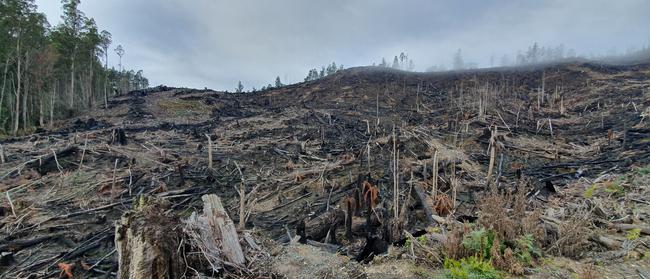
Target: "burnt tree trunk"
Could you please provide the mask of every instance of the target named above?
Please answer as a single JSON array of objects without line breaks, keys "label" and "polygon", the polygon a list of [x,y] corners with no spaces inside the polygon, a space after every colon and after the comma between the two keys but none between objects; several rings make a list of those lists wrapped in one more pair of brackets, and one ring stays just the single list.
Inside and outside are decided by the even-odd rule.
[{"label": "burnt tree trunk", "polygon": [[308,238],[318,241],[326,237],[329,230],[334,224],[338,225],[344,222],[345,218],[345,214],[343,210],[332,210],[322,214],[317,217],[306,222],[306,234]]},{"label": "burnt tree trunk", "polygon": [[175,216],[164,211],[169,207],[161,202],[144,202],[141,199],[139,207],[130,212],[125,213],[115,226],[115,243],[118,256],[118,278],[140,279],[159,278],[178,278],[182,276],[185,264],[178,248],[182,237],[182,232],[178,227],[179,220]]}]

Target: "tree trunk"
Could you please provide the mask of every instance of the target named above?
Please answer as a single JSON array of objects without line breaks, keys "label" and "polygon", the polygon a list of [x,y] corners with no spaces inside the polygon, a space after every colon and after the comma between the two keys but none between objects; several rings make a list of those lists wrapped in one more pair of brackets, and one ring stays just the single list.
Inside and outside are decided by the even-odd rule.
[{"label": "tree trunk", "polygon": [[94,74],[93,67],[93,63],[94,54],[91,54],[90,61],[90,67],[88,81],[87,80],[88,84],[88,102],[89,108],[92,108],[93,106],[94,97],[93,88],[93,78]]},{"label": "tree trunk", "polygon": [[123,215],[120,221],[115,224],[115,244],[118,255],[118,278],[126,279],[179,278],[183,275],[185,264],[179,249],[182,233],[178,227],[179,219],[171,213],[165,213],[169,206],[162,201],[148,201],[140,200],[137,208]]},{"label": "tree trunk", "polygon": [[39,107],[39,127],[44,127],[44,112],[43,97],[42,97],[38,99]]},{"label": "tree trunk", "polygon": [[[28,127],[28,117],[27,119],[28,114],[28,110],[27,106],[28,102],[29,84],[29,77],[27,74],[24,79],[24,83],[23,87],[24,91],[22,102],[23,102],[22,116],[23,122],[23,129],[27,129]],[[29,51],[27,51],[25,55],[26,56],[25,67],[24,71],[27,73],[27,69],[29,65]]]},{"label": "tree trunk", "polygon": [[108,103],[107,105],[108,97],[108,92],[107,94],[108,86],[108,71],[107,67],[108,63],[108,49],[106,48],[104,52],[105,54],[105,58],[104,77],[104,99],[105,109],[108,109]]},{"label": "tree trunk", "polygon": [[74,109],[74,96],[75,92],[74,91],[75,77],[74,72],[75,74],[75,58],[76,50],[77,46],[75,45],[72,56],[72,60],[70,76],[70,81],[71,79],[70,86],[70,108],[73,109]]},{"label": "tree trunk", "polygon": [[2,87],[0,95],[0,117],[2,114],[3,107],[2,105],[4,101],[5,88],[9,62],[9,55],[7,55],[5,63],[5,66],[3,76],[3,80]]},{"label": "tree trunk", "polygon": [[17,82],[15,94],[16,98],[15,103],[15,114],[13,132],[14,137],[17,133],[19,127],[19,123],[20,101],[21,77],[21,64],[22,60],[20,56],[20,42],[19,37],[18,37],[16,49],[17,49],[17,67],[16,76]]},{"label": "tree trunk", "polygon": [[53,126],[53,114],[55,101],[56,97],[56,93],[58,82],[59,81],[55,81],[53,87],[53,92],[50,99],[50,109],[49,116],[50,120],[49,123],[49,127],[52,128]]}]

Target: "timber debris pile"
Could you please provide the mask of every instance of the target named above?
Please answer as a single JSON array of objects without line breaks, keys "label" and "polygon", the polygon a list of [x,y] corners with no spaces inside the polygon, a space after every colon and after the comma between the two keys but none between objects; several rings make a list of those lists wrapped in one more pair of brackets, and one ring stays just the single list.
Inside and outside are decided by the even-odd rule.
[{"label": "timber debris pile", "polygon": [[[413,73],[374,67],[351,68],[317,80],[251,93],[231,93],[160,86],[121,94],[83,118],[59,122],[58,127],[23,137],[3,139],[0,145],[0,276],[4,278],[114,278],[198,278],[219,277],[244,278],[376,278],[380,275],[421,277],[481,274],[485,278],[498,278],[507,274],[530,276],[545,272],[550,257],[577,263],[573,271],[562,270],[558,276],[619,272],[605,266],[634,261],[647,262],[650,255],[650,64],[620,66],[585,63],[557,65],[439,73]],[[648,269],[632,268],[624,274],[644,274]]]}]

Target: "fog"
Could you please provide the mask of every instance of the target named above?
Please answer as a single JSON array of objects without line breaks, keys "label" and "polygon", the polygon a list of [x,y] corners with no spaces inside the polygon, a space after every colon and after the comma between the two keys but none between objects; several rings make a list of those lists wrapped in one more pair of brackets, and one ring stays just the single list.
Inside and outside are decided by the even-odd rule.
[{"label": "fog", "polygon": [[[240,79],[246,90],[272,83],[277,75],[285,84],[302,81],[310,69],[334,62],[350,67],[380,63],[383,56],[389,63],[403,51],[414,61],[415,70],[422,71],[434,65],[452,66],[454,53],[461,48],[464,61],[483,67],[498,64],[504,54],[514,60],[518,50],[524,51],[535,42],[542,46],[563,46],[585,56],[624,52],[633,47],[641,47],[650,43],[650,0],[500,1],[495,0],[475,1],[388,1],[384,0],[346,1],[341,0],[321,1],[281,0],[276,1],[170,0],[114,0],[108,1],[84,0],[79,8],[96,20],[99,27],[112,32],[114,45],[121,44],[127,52],[122,63],[128,68],[143,69],[151,84],[232,90]],[[55,0],[36,0],[40,10],[45,13],[53,26],[60,22],[60,3]],[[108,64],[117,65],[117,57],[113,52]]]}]

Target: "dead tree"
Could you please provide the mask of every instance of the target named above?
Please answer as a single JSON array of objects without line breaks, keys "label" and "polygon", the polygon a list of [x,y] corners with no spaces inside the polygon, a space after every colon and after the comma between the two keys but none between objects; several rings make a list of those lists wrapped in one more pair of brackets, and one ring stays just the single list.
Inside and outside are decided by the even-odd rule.
[{"label": "dead tree", "polygon": [[437,193],[438,169],[438,152],[435,148],[431,151],[433,152],[432,173],[432,186],[431,195],[433,200],[437,199],[436,198]]},{"label": "dead tree", "polygon": [[352,224],[353,216],[355,209],[355,199],[350,197],[347,197],[345,201],[346,201],[346,210],[347,208],[346,215],[345,223],[346,231],[346,238],[351,241],[353,241]]},{"label": "dead tree", "polygon": [[491,180],[494,167],[496,152],[496,143],[497,131],[497,127],[498,126],[494,125],[491,130],[491,136],[489,141],[490,147],[490,157],[487,176],[486,181],[487,179],[488,186],[491,182]]}]

